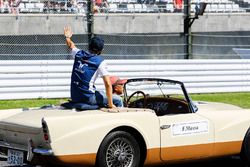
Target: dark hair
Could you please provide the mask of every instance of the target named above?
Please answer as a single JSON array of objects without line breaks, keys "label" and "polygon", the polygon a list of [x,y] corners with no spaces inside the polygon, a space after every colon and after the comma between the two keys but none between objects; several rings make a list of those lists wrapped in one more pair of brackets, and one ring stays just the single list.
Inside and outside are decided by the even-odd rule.
[{"label": "dark hair", "polygon": [[89,49],[90,51],[99,52],[103,50],[104,44],[104,40],[100,37],[96,36],[92,38],[91,39],[89,45]]}]

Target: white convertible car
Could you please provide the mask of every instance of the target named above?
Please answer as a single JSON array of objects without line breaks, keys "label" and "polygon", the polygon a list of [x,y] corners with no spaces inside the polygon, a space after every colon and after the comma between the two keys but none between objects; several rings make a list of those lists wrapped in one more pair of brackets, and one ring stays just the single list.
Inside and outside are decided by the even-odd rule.
[{"label": "white convertible car", "polygon": [[124,101],[126,107],[122,108],[112,109],[103,108],[99,109],[92,109],[88,106],[84,104],[78,104],[66,103],[61,106],[45,106],[40,108],[26,109],[22,109],[0,110],[0,151],[6,153],[8,163],[15,165],[20,165],[24,163],[39,164],[50,166],[60,165],[77,166],[120,167],[128,167],[151,166],[224,156],[237,155],[241,155],[244,161],[250,163],[250,110],[244,109],[228,104],[205,102],[192,102],[182,82],[164,79],[144,78],[138,79],[129,79],[125,86]]}]

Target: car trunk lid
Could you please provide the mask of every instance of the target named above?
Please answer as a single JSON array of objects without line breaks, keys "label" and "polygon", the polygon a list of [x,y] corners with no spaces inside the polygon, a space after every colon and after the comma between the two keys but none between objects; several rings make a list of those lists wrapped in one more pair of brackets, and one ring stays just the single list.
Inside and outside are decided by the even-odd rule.
[{"label": "car trunk lid", "polygon": [[[42,128],[42,118],[47,117],[60,117],[64,116],[73,115],[78,112],[76,112],[71,110],[64,110],[56,108],[53,108],[49,109],[34,109],[24,110],[21,112],[16,112],[16,114],[11,114],[7,117],[1,119],[0,124],[0,141],[4,141],[10,143],[20,144],[22,145],[27,144],[28,139],[35,139],[34,141],[42,142],[43,137]],[[4,111],[8,111],[6,110],[1,110]]]}]

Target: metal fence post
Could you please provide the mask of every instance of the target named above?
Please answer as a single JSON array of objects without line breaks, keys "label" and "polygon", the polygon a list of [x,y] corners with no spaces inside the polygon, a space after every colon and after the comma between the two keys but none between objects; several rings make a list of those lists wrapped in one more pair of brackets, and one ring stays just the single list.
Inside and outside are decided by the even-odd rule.
[{"label": "metal fence post", "polygon": [[189,24],[190,20],[190,1],[188,0],[184,0],[184,55],[185,53],[184,57],[185,59],[189,59],[189,55],[190,53],[189,54],[190,49],[189,51],[190,40],[189,35],[190,37],[190,28]]},{"label": "metal fence post", "polygon": [[94,27],[93,20],[93,5],[92,0],[87,0],[87,25],[88,41],[88,45],[93,35],[93,25]]}]

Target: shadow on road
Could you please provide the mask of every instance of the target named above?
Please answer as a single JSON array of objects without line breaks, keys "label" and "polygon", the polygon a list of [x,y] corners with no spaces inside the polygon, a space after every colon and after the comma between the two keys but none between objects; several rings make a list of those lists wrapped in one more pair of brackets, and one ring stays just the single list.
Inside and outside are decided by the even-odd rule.
[{"label": "shadow on road", "polygon": [[163,166],[166,167],[225,167],[247,167],[240,159],[239,157],[229,157],[225,158],[220,158],[212,160],[209,160],[197,162],[191,162],[183,164],[167,165]]},{"label": "shadow on road", "polygon": [[[243,164],[239,157],[232,157],[228,158],[221,158],[213,160],[209,160],[197,162],[192,162],[177,164],[172,164],[161,166],[157,166],[160,167],[225,167],[223,166],[230,167],[247,167],[247,166]],[[6,160],[5,158],[0,158],[0,167],[15,167],[13,166],[11,166],[7,165]],[[16,167],[35,167],[33,166],[28,165],[24,165],[22,166],[14,166]]]}]

